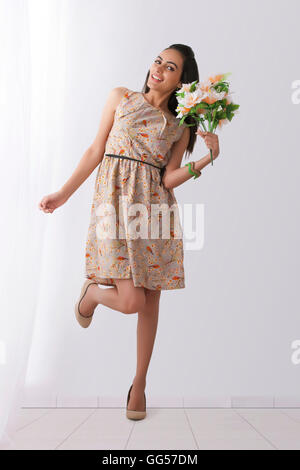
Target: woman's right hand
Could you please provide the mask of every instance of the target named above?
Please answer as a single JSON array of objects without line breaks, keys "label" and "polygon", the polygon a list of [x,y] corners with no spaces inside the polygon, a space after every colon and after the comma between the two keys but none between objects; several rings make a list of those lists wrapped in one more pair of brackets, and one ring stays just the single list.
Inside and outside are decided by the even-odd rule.
[{"label": "woman's right hand", "polygon": [[38,207],[39,209],[44,211],[46,213],[51,213],[57,208],[64,204],[68,199],[61,191],[57,191],[57,192],[51,194],[43,197],[41,201],[39,202]]}]

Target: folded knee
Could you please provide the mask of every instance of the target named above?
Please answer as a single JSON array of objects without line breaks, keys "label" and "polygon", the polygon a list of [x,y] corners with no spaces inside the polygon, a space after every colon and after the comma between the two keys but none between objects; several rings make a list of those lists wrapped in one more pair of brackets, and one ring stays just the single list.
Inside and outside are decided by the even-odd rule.
[{"label": "folded knee", "polygon": [[140,298],[131,298],[124,300],[123,307],[123,312],[127,314],[136,313],[139,311],[140,311],[145,307],[146,299],[142,297]]}]

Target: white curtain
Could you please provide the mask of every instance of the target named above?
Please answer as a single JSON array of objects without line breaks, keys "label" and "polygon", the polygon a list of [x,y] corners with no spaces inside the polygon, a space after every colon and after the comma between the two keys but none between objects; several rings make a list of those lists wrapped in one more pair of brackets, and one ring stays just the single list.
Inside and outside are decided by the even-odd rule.
[{"label": "white curtain", "polygon": [[10,448],[20,406],[27,365],[39,301],[38,294],[40,285],[45,236],[49,219],[38,207],[38,202],[45,193],[45,188],[54,188],[56,168],[61,155],[64,102],[65,70],[65,33],[68,2],[63,0],[0,0],[0,116],[1,196],[2,228],[1,232],[0,331],[0,448]]}]

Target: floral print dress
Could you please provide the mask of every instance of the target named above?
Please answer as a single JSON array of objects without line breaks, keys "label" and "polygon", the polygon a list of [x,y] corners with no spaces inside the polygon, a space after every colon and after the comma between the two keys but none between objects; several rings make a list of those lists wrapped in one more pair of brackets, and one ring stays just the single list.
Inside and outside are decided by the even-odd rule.
[{"label": "floral print dress", "polygon": [[[172,144],[180,138],[186,125],[179,126],[180,119],[169,113],[167,114],[150,104],[142,93],[127,89],[115,111],[114,122],[106,142],[105,153],[98,167],[95,183],[90,222],[86,243],[86,278],[95,280],[99,284],[115,286],[115,279],[133,279],[134,286],[155,290],[165,290],[185,288],[183,258],[184,260],[182,233],[177,203],[172,189],[167,189],[160,181],[160,171],[153,166],[141,163],[144,161],[160,167],[166,166],[170,157]],[[148,232],[138,237],[128,236],[128,221],[132,222],[145,221],[145,208],[148,219]],[[169,209],[169,223],[167,236],[163,235],[161,225],[162,211],[158,211],[158,219],[151,217],[152,205]],[[105,237],[107,216],[113,216],[117,236]],[[133,215],[124,216],[124,207],[127,208],[133,203],[138,205],[139,216]],[[159,228],[155,236],[151,238],[151,219],[159,221]],[[139,162],[123,158],[114,158],[105,154],[123,155],[142,161]],[[177,210],[176,223],[174,214]]]}]

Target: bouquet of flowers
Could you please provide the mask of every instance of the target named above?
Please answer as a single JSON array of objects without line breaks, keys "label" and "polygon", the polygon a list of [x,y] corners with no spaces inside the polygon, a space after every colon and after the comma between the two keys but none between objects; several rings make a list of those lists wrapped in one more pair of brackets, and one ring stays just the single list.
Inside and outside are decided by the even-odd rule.
[{"label": "bouquet of flowers", "polygon": [[[208,125],[208,132],[214,132],[219,125],[220,128],[224,124],[230,122],[240,106],[231,101],[229,89],[229,84],[226,80],[230,73],[209,77],[206,81],[202,82],[195,81],[191,83],[183,84],[180,90],[176,94],[178,105],[176,109],[178,113],[177,117],[181,119],[179,125],[182,125],[186,118],[190,116],[201,126],[203,131],[207,132],[205,121]],[[211,164],[213,165],[212,149],[210,150],[211,160]],[[189,127],[195,125],[194,123],[185,125]]]}]

